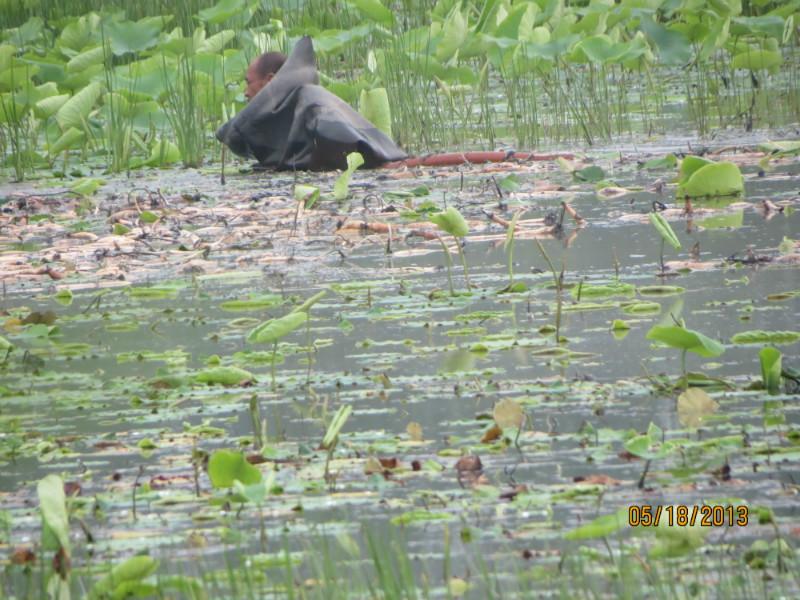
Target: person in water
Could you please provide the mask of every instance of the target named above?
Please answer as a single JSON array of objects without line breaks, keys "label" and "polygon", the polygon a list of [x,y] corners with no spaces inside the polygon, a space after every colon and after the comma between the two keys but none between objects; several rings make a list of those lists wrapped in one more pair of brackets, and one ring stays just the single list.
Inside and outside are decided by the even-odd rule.
[{"label": "person in water", "polygon": [[239,156],[257,159],[262,166],[285,170],[326,170],[347,168],[347,154],[358,151],[364,159],[364,168],[375,168],[385,163],[404,159],[408,156],[387,136],[340,98],[320,85],[311,37],[302,37],[284,62],[278,57],[260,56],[248,67],[246,96],[249,103],[236,115],[216,131],[217,138]]},{"label": "person in water", "polygon": [[275,75],[283,65],[287,58],[283,53],[277,52],[266,52],[257,57],[250,64],[245,75],[246,88],[244,94],[248,102],[268,83],[272,80]]}]

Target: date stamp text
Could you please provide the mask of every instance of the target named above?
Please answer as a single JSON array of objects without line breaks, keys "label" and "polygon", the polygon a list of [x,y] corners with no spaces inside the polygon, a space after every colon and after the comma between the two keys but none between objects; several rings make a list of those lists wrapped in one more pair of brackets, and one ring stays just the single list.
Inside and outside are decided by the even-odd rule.
[{"label": "date stamp text", "polygon": [[669,526],[689,526],[714,527],[735,526],[742,527],[747,526],[749,518],[749,507],[742,505],[679,505],[631,505],[628,509],[628,524],[632,527],[657,527],[662,522]]}]

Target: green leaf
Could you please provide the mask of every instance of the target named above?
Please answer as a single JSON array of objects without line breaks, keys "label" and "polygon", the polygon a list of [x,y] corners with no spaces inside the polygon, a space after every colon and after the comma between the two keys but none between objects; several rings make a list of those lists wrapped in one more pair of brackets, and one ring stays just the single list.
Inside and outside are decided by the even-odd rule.
[{"label": "green leaf", "polygon": [[356,7],[364,16],[368,17],[374,21],[388,27],[392,26],[394,22],[394,16],[391,10],[387,9],[379,0],[348,0],[348,3]]},{"label": "green leaf", "polygon": [[651,17],[645,17],[640,20],[640,26],[648,38],[654,42],[661,60],[666,64],[686,64],[691,60],[692,54],[692,45],[686,35],[682,31],[668,28],[656,22]]},{"label": "green leaf", "polygon": [[236,37],[236,32],[231,29],[226,29],[215,34],[207,38],[201,43],[197,49],[198,53],[204,53],[215,54],[221,52],[228,43]]},{"label": "green leaf", "polygon": [[341,201],[347,198],[348,194],[349,181],[354,171],[364,164],[364,158],[359,152],[351,152],[346,156],[347,164],[347,169],[339,176],[334,184],[334,189],[333,191],[334,197],[337,201]]},{"label": "green leaf", "polygon": [[70,96],[69,94],[63,94],[59,95],[51,96],[38,101],[35,105],[35,110],[38,116],[43,119],[46,119],[52,116],[69,100]]},{"label": "green leaf", "polygon": [[758,145],[758,149],[765,152],[783,155],[784,154],[796,154],[800,153],[800,140],[787,140],[783,141],[767,142]]},{"label": "green leaf", "polygon": [[72,127],[85,129],[86,121],[92,109],[102,93],[102,86],[97,82],[92,82],[70,98],[63,105],[56,113],[56,119],[62,131]]},{"label": "green leaf", "polygon": [[759,356],[763,385],[770,395],[779,393],[780,389],[782,366],[782,353],[773,347],[765,347],[760,351]]},{"label": "green leaf", "polygon": [[246,5],[244,0],[220,0],[217,4],[212,7],[198,11],[197,18],[200,20],[212,24],[219,24],[227,20],[244,12]]},{"label": "green leaf", "polygon": [[645,460],[655,460],[663,458],[675,450],[676,446],[670,442],[662,442],[663,431],[651,421],[646,434],[634,436],[626,441],[624,446],[627,451]]},{"label": "green leaf", "polygon": [[62,49],[69,49],[76,53],[80,51],[89,44],[100,39],[101,35],[100,16],[95,13],[90,13],[66,25],[62,31],[56,43]]},{"label": "green leaf", "polygon": [[320,197],[320,191],[318,187],[304,184],[295,184],[293,194],[296,201],[305,203],[305,207],[309,209],[313,207]]},{"label": "green leaf", "polygon": [[789,255],[794,253],[795,241],[785,236],[784,236],[781,242],[778,246],[778,251],[783,255]]},{"label": "green leaf", "polygon": [[762,69],[773,70],[780,66],[783,62],[781,53],[777,51],[773,51],[760,49],[753,49],[734,56],[731,64],[734,69],[744,69],[753,71]]},{"label": "green leaf", "polygon": [[573,177],[578,181],[591,182],[593,183],[601,181],[605,178],[605,174],[602,168],[597,166],[589,166],[582,169],[576,170],[572,172]]},{"label": "green leaf", "polygon": [[63,306],[70,306],[73,301],[73,294],[69,288],[65,288],[60,290],[54,295],[54,299]]},{"label": "green leaf", "polygon": [[[125,589],[128,584],[138,583],[156,571],[159,563],[148,555],[138,555],[130,558],[115,567],[103,578],[96,583],[89,596],[92,599],[112,597],[117,598],[117,592]],[[119,597],[129,597],[124,594]]]},{"label": "green leaf", "polygon": [[62,152],[80,144],[87,138],[84,131],[71,127],[61,135],[48,149],[48,153],[52,158],[58,155]]},{"label": "green leaf", "polygon": [[233,486],[234,492],[239,495],[247,501],[259,506],[263,505],[264,501],[269,493],[274,484],[275,476],[275,471],[269,471],[266,479],[257,483],[246,485],[239,480],[235,480]]},{"label": "green leaf", "polygon": [[523,210],[519,210],[513,215],[512,219],[507,228],[507,232],[506,237],[504,244],[504,251],[508,251],[509,246],[513,243],[516,227],[517,222],[524,211]]},{"label": "green leaf", "polygon": [[394,517],[389,521],[396,526],[403,526],[412,524],[418,522],[426,522],[440,520],[450,520],[454,518],[453,514],[442,512],[434,512],[423,509],[415,509],[417,510],[408,511]]},{"label": "green leaf", "polygon": [[380,131],[390,137],[392,133],[391,120],[391,111],[387,92],[385,88],[380,87],[369,90],[362,90],[359,99],[359,112]]},{"label": "green leaf", "polygon": [[610,297],[617,296],[633,296],[636,291],[636,287],[632,284],[628,284],[619,282],[615,282],[604,285],[575,285],[570,289],[570,293],[575,299],[580,294],[581,299]]},{"label": "green leaf", "polygon": [[673,168],[677,165],[677,159],[675,155],[670,153],[663,157],[649,160],[640,165],[640,167],[649,170],[659,170]]},{"label": "green leaf", "polygon": [[322,448],[328,450],[332,448],[341,430],[352,412],[352,406],[348,404],[340,406],[327,429],[321,445]]},{"label": "green leaf", "polygon": [[249,332],[246,339],[250,343],[271,343],[276,341],[303,325],[308,319],[308,314],[305,312],[292,312],[286,315],[264,322],[253,329]]},{"label": "green leaf", "polygon": [[299,312],[307,313],[313,305],[321,299],[327,294],[327,290],[323,290],[310,297],[300,305],[295,308],[290,312],[294,313]]},{"label": "green leaf", "polygon": [[647,333],[646,338],[652,340],[658,341],[671,347],[686,351],[692,352],[703,357],[715,357],[724,353],[725,348],[719,342],[715,341],[696,331],[678,326],[655,326]]},{"label": "green leaf", "polygon": [[159,220],[159,216],[155,213],[148,210],[146,210],[139,213],[138,217],[141,223],[149,224],[153,224]]},{"label": "green leaf", "polygon": [[565,533],[564,538],[568,540],[582,540],[606,537],[626,526],[628,522],[628,508],[622,508],[615,513],[601,516],[584,525]]},{"label": "green leaf", "polygon": [[[649,553],[650,558],[656,559],[661,558],[670,558],[682,556],[691,552],[703,545],[705,537],[710,529],[701,525],[699,517],[694,524],[681,526],[676,523],[671,525],[666,511],[668,507],[663,507],[661,517],[655,531],[657,542],[651,549]],[[672,506],[672,511],[677,511],[679,506]]]},{"label": "green leaf", "polygon": [[462,46],[466,40],[467,36],[467,18],[461,11],[460,5],[456,5],[452,9],[442,25],[441,38],[436,48],[436,59],[442,62],[445,62],[452,58]]},{"label": "green leaf", "polygon": [[774,331],[750,330],[735,334],[730,338],[731,343],[738,345],[765,344],[781,345],[782,344],[793,344],[800,340],[800,332],[792,331]]},{"label": "green leaf", "polygon": [[241,452],[235,452],[227,450],[218,450],[213,453],[209,460],[208,467],[208,474],[213,486],[218,489],[232,487],[237,480],[246,485],[258,484],[262,478],[260,470],[249,463]]},{"label": "green leaf", "polygon": [[690,196],[688,197],[721,196],[739,194],[744,192],[744,181],[738,166],[730,162],[706,164],[692,173],[684,184],[678,186],[677,197]]},{"label": "green leaf", "polygon": [[713,161],[697,156],[691,155],[685,157],[681,162],[678,179],[678,182],[682,184],[688,180],[694,172],[707,165],[714,164]]},{"label": "green leaf", "polygon": [[498,25],[492,34],[495,38],[504,38],[512,40],[522,40],[529,41],[537,13],[539,10],[538,4],[527,2],[523,2],[513,5],[507,15]]},{"label": "green leaf", "polygon": [[143,438],[138,442],[137,446],[142,450],[153,450],[157,448],[157,445],[149,438]]},{"label": "green leaf", "polygon": [[256,295],[252,296],[247,299],[226,301],[220,304],[221,309],[227,311],[252,311],[277,306],[283,303],[283,298],[278,294],[264,294],[262,295]]},{"label": "green leaf", "polygon": [[243,369],[233,366],[220,366],[199,371],[195,376],[195,380],[200,383],[213,384],[218,384],[226,386],[240,385],[254,380],[253,374]]},{"label": "green leaf", "polygon": [[656,229],[664,240],[677,250],[681,248],[681,244],[667,220],[659,213],[651,212],[649,215],[650,222]]},{"label": "green leaf", "polygon": [[40,480],[37,485],[37,494],[39,499],[41,512],[43,520],[50,532],[54,535],[63,551],[69,556],[70,552],[69,525],[63,481],[58,475],[51,474]]},{"label": "green leaf", "polygon": [[450,205],[447,210],[430,216],[430,221],[437,225],[439,228],[455,237],[465,237],[469,232],[469,228],[461,213],[455,208]]},{"label": "green leaf", "polygon": [[625,449],[630,453],[636,456],[643,457],[647,455],[652,441],[649,435],[644,434],[635,436],[625,442]]},{"label": "green leaf", "polygon": [[99,187],[105,184],[104,180],[96,178],[83,178],[74,183],[70,187],[71,190],[85,197],[93,195]]},{"label": "green leaf", "polygon": [[630,326],[625,320],[615,319],[612,323],[611,329],[614,331],[625,331],[630,330]]},{"label": "green leaf", "polygon": [[176,144],[161,137],[153,147],[146,164],[150,166],[163,166],[175,163],[181,161],[181,154]]},{"label": "green leaf", "polygon": [[71,58],[67,63],[66,68],[68,73],[81,73],[91,66],[103,64],[105,57],[105,51],[103,46],[98,46],[84,51]]}]

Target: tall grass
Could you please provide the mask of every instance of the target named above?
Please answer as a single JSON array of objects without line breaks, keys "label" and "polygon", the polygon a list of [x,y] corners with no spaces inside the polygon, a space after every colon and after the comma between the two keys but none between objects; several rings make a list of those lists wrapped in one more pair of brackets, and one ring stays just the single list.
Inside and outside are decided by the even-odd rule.
[{"label": "tall grass", "polygon": [[[197,167],[202,163],[207,138],[205,109],[200,95],[200,79],[194,60],[195,49],[193,43],[186,43],[175,64],[171,64],[165,55],[162,59],[164,81],[167,89],[164,109],[175,136],[176,143],[181,155],[185,167]],[[176,20],[181,24],[183,35],[188,38],[192,38],[195,31],[194,13],[198,0],[186,4],[177,3]]]},{"label": "tall grass", "polygon": [[[619,64],[575,63],[567,52],[552,60],[542,58],[537,65],[525,55],[527,44],[520,45],[515,59],[498,65],[481,56],[455,60],[445,67],[467,68],[477,75],[469,90],[454,80],[437,80],[429,56],[435,56],[437,37],[427,28],[435,0],[407,0],[385,5],[396,9],[393,25],[376,25],[354,4],[324,0],[281,0],[257,5],[241,36],[246,51],[247,28],[257,32],[281,23],[290,38],[309,31],[317,37],[340,38],[334,50],[317,52],[321,71],[329,79],[350,84],[350,91],[381,84],[388,89],[395,135],[408,152],[421,153],[450,149],[484,148],[512,140],[520,149],[533,148],[543,143],[606,142],[618,136],[667,133],[677,120],[687,123],[700,135],[709,135],[719,128],[779,127],[800,120],[800,59],[796,33],[780,46],[785,60],[779,75],[732,69],[729,51],[721,47],[706,59],[675,67],[643,63],[633,68]],[[164,58],[167,91],[160,99],[186,165],[199,165],[208,149],[211,131],[219,125],[221,103],[229,104],[234,90],[221,91],[220,81],[204,82],[205,74],[197,70],[192,51],[188,50],[174,63]],[[0,148],[11,157],[9,166],[19,178],[32,168],[39,126],[13,103],[4,102],[0,110]],[[135,3],[109,0],[101,7],[106,15],[122,10],[128,20],[153,15],[170,15],[185,36],[191,36],[200,22],[197,13],[218,3],[214,0],[144,0]],[[67,18],[98,9],[90,0],[20,2],[0,0],[0,27],[18,26],[30,17],[41,17],[47,25],[46,32],[57,30]],[[117,98],[110,75],[112,62],[107,55],[108,122],[104,124],[104,140],[112,172],[127,168],[135,138],[128,116],[115,105]],[[380,74],[365,72],[369,51],[384,57]],[[224,22],[203,24],[209,35],[224,28],[238,27],[238,16]],[[745,14],[763,14],[774,5],[745,5]],[[354,28],[369,25],[369,34],[347,38]],[[407,32],[417,27],[418,40],[408,40]],[[469,11],[470,26],[477,15]]]},{"label": "tall grass", "polygon": [[22,181],[35,165],[35,150],[38,145],[39,123],[29,106],[23,103],[30,92],[31,82],[30,69],[27,64],[21,69],[16,66],[16,62],[12,60],[10,71],[10,92],[6,97],[0,96],[0,159],[8,160],[17,181]]}]

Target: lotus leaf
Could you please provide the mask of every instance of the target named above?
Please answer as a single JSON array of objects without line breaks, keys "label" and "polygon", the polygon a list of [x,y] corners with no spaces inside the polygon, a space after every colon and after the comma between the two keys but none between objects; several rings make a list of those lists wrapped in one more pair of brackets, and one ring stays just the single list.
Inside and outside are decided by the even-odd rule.
[{"label": "lotus leaf", "polygon": [[446,211],[431,215],[430,220],[445,232],[457,237],[465,237],[469,232],[469,228],[463,217],[457,209],[451,206]]},{"label": "lotus leaf", "polygon": [[658,341],[671,347],[686,351],[692,352],[703,357],[715,357],[724,353],[725,349],[720,343],[696,331],[678,326],[657,326],[650,329],[646,336],[647,339]]},{"label": "lotus leaf", "polygon": [[267,321],[259,325],[250,331],[247,337],[248,343],[273,343],[303,325],[308,320],[308,316],[306,312],[293,312],[283,316]]}]

